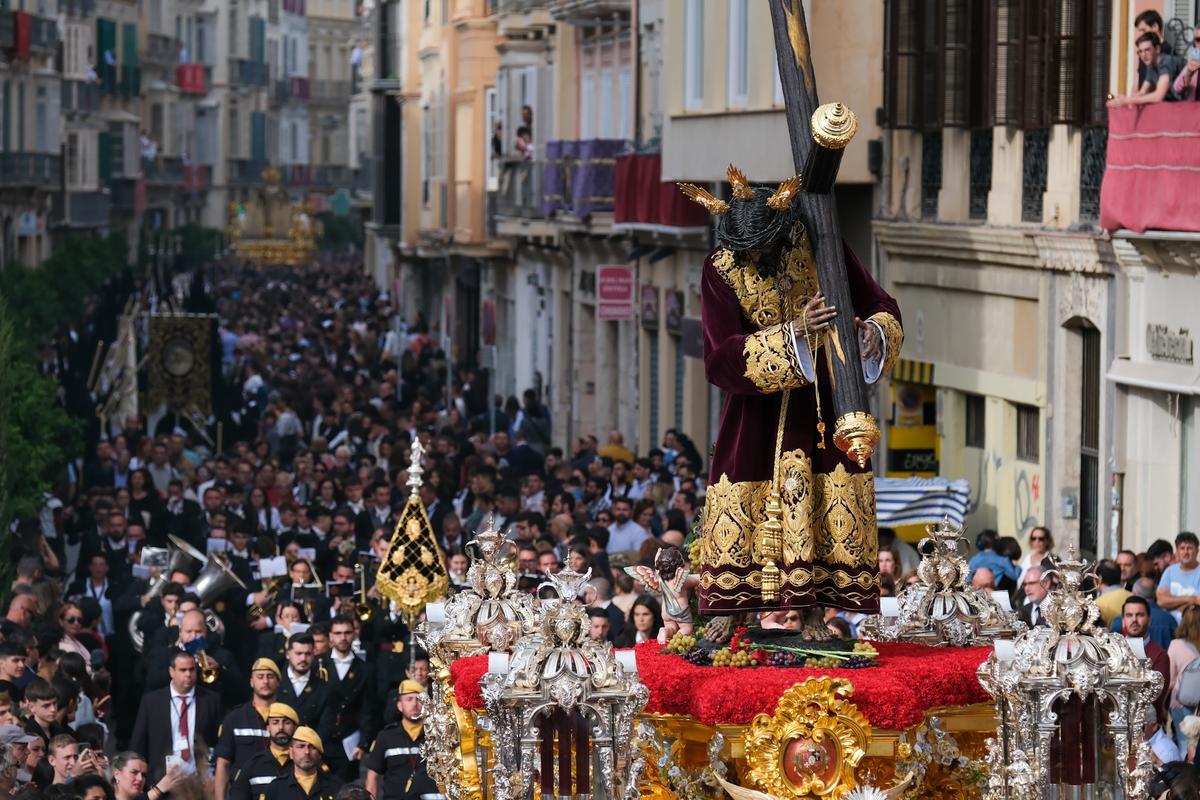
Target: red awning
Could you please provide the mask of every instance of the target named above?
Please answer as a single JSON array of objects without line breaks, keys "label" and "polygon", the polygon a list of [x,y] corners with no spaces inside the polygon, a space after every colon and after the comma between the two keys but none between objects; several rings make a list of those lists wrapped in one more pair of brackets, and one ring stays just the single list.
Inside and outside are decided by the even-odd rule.
[{"label": "red awning", "polygon": [[1107,230],[1125,229],[1140,232],[1150,229],[1173,231],[1200,232],[1200,102],[1174,102],[1127,108],[1110,109],[1106,168],[1102,186],[1100,224]]}]

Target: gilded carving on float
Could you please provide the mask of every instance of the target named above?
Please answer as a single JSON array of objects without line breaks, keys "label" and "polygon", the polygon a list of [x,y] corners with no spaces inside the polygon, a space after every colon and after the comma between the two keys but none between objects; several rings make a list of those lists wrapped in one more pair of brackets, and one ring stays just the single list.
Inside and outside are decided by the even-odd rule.
[{"label": "gilded carving on float", "polygon": [[317,251],[316,239],[321,233],[320,224],[304,204],[293,202],[281,183],[282,177],[278,168],[270,165],[261,172],[265,186],[252,192],[246,201],[229,203],[226,233],[236,255],[241,258],[262,265],[281,264],[295,266],[313,260]]}]

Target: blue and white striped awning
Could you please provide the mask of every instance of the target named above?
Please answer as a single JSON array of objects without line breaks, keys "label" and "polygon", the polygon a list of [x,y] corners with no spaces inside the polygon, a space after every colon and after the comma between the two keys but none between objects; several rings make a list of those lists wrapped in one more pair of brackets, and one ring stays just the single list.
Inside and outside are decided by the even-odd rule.
[{"label": "blue and white striped awning", "polygon": [[938,522],[945,518],[958,525],[963,525],[969,501],[969,482],[964,479],[957,480],[912,477],[908,478],[876,478],[875,485],[878,524],[891,527],[913,524]]}]

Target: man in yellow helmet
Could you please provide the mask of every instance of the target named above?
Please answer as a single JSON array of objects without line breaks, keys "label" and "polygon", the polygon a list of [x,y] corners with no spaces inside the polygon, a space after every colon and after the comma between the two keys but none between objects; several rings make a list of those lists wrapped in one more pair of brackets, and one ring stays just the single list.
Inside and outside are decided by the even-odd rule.
[{"label": "man in yellow helmet", "polygon": [[341,785],[341,781],[322,769],[323,742],[315,730],[306,726],[299,726],[293,735],[290,747],[292,769],[266,786],[264,791],[257,794],[257,800],[332,800],[336,791]]},{"label": "man in yellow helmet", "polygon": [[424,686],[414,680],[409,679],[402,682],[398,690],[397,707],[401,715],[400,720],[385,727],[376,738],[365,760],[367,769],[366,788],[376,800],[431,800],[442,796],[435,782],[429,777],[421,750],[424,739],[422,713],[425,696]]},{"label": "man in yellow helmet", "polygon": [[292,769],[290,750],[293,737],[299,725],[298,715],[290,706],[277,702],[271,704],[267,713],[266,728],[269,736],[267,749],[262,749],[235,771],[227,800],[252,800],[277,778],[289,774]]}]

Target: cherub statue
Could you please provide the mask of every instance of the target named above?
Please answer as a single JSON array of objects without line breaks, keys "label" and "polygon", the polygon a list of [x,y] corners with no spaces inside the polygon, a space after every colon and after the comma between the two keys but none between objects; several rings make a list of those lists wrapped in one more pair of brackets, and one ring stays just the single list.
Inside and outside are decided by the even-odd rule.
[{"label": "cherub statue", "polygon": [[660,599],[664,615],[664,627],[659,634],[660,642],[665,643],[677,632],[693,634],[694,624],[690,609],[689,590],[698,583],[699,578],[687,569],[687,561],[680,549],[673,546],[657,549],[653,568],[639,565],[625,568],[627,574],[643,583],[649,592]]}]

